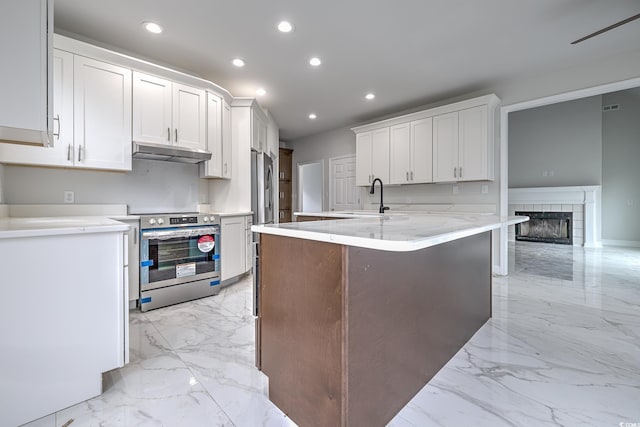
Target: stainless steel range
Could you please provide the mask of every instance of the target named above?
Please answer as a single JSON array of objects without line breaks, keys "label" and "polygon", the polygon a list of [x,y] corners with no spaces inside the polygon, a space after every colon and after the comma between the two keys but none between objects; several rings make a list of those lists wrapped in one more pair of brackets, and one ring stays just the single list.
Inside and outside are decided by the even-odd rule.
[{"label": "stainless steel range", "polygon": [[220,222],[218,216],[208,214],[163,214],[141,215],[140,248],[140,307],[143,311],[217,294],[220,290]]}]

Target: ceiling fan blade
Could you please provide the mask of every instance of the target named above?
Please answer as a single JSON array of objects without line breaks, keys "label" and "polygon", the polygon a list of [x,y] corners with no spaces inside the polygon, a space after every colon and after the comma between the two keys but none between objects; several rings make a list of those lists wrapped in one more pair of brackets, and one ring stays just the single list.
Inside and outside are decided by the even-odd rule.
[{"label": "ceiling fan blade", "polygon": [[570,43],[573,45],[581,42],[613,29],[625,24],[633,21],[640,18],[640,14],[637,14],[626,19],[609,26],[579,39]]}]

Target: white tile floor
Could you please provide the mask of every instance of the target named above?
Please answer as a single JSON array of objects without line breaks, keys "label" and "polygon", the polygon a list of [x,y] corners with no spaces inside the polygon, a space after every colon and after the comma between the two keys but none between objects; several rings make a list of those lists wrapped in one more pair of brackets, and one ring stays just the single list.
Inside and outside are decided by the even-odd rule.
[{"label": "white tile floor", "polygon": [[[640,249],[610,248],[595,250],[566,246],[518,242],[511,250],[512,270],[511,276],[494,278],[493,317],[433,379],[407,405],[388,425],[393,426],[640,426]],[[143,313],[131,313],[131,364],[105,375],[105,392],[101,396],[31,423],[29,427],[71,426],[284,426],[295,425],[267,399],[267,379],[253,367],[254,343],[253,318],[251,314],[251,282],[247,279],[226,289],[218,296]]]}]

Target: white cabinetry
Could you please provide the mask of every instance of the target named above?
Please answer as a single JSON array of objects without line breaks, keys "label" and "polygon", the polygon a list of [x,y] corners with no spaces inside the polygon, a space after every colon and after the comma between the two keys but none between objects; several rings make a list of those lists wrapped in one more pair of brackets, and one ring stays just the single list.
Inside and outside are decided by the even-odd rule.
[{"label": "white cabinetry", "polygon": [[492,94],[361,126],[352,129],[356,134],[356,184],[360,186],[369,185],[375,177],[380,177],[384,183],[397,184],[490,180],[494,179],[493,139],[494,119],[494,111],[500,100]]},{"label": "white cabinetry", "polygon": [[128,255],[125,260],[128,266],[128,270],[127,274],[128,278],[128,299],[130,303],[134,302],[139,299],[139,221],[138,219],[120,219],[119,221],[127,224],[131,227],[127,235],[127,243]]},{"label": "white cabinetry", "polygon": [[247,247],[246,238],[246,223],[245,216],[221,217],[221,280],[224,281],[242,274],[246,272]]},{"label": "white cabinetry", "polygon": [[231,108],[230,104],[223,100],[222,111],[222,177],[229,179],[232,177],[232,139],[231,128],[232,130],[231,121]]},{"label": "white cabinetry", "polygon": [[487,105],[485,105],[433,117],[433,124],[434,128],[433,135],[433,173],[435,182],[487,180],[492,179],[492,156],[488,141]]},{"label": "white cabinetry", "polygon": [[432,182],[432,118],[428,118],[392,126],[390,128],[390,183],[395,184],[418,183],[427,183]]},{"label": "white cabinetry", "polygon": [[0,91],[2,98],[0,104],[0,140],[12,142],[42,145],[48,145],[50,141],[51,119],[51,102],[52,92],[50,84],[53,25],[53,0],[23,0],[19,1],[3,1],[0,16],[0,50],[4,64],[0,68]]},{"label": "white cabinetry", "polygon": [[53,59],[53,112],[54,116],[53,133],[53,147],[40,147],[10,144],[0,144],[0,162],[7,163],[65,167],[76,167],[92,169],[131,170],[131,70],[79,56],[60,50],[54,50]]},{"label": "white cabinetry", "polygon": [[133,141],[178,145],[189,148],[206,149],[206,94],[204,90],[196,88],[138,72],[134,72],[133,101]]},{"label": "white cabinetry", "polygon": [[74,56],[74,141],[77,148],[75,166],[102,169],[131,170],[131,70],[80,56]]},{"label": "white cabinetry", "polygon": [[207,178],[231,178],[231,159],[232,155],[231,134],[231,107],[224,99],[214,93],[207,92],[207,150],[212,153],[212,157],[209,161],[202,163],[201,176]]},{"label": "white cabinetry", "polygon": [[356,135],[356,185],[361,186],[365,186],[371,184],[375,178],[380,178],[385,183],[389,183],[389,127],[377,129],[370,132],[366,132]]},{"label": "white cabinetry", "polygon": [[251,149],[259,152],[268,151],[267,142],[267,119],[259,108],[252,108],[252,117],[251,126],[252,138]]}]

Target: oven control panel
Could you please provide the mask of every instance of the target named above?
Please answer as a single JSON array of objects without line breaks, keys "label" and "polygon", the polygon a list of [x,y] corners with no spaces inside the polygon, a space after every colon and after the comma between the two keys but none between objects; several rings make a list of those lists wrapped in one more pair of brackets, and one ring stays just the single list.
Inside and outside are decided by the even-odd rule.
[{"label": "oven control panel", "polygon": [[169,221],[171,225],[192,224],[197,224],[198,220],[197,216],[185,216],[183,217],[171,217],[170,216]]},{"label": "oven control panel", "polygon": [[152,229],[178,227],[187,227],[203,225],[216,225],[219,223],[219,219],[216,215],[208,214],[153,214],[151,215],[141,215],[140,220],[142,229]]}]

